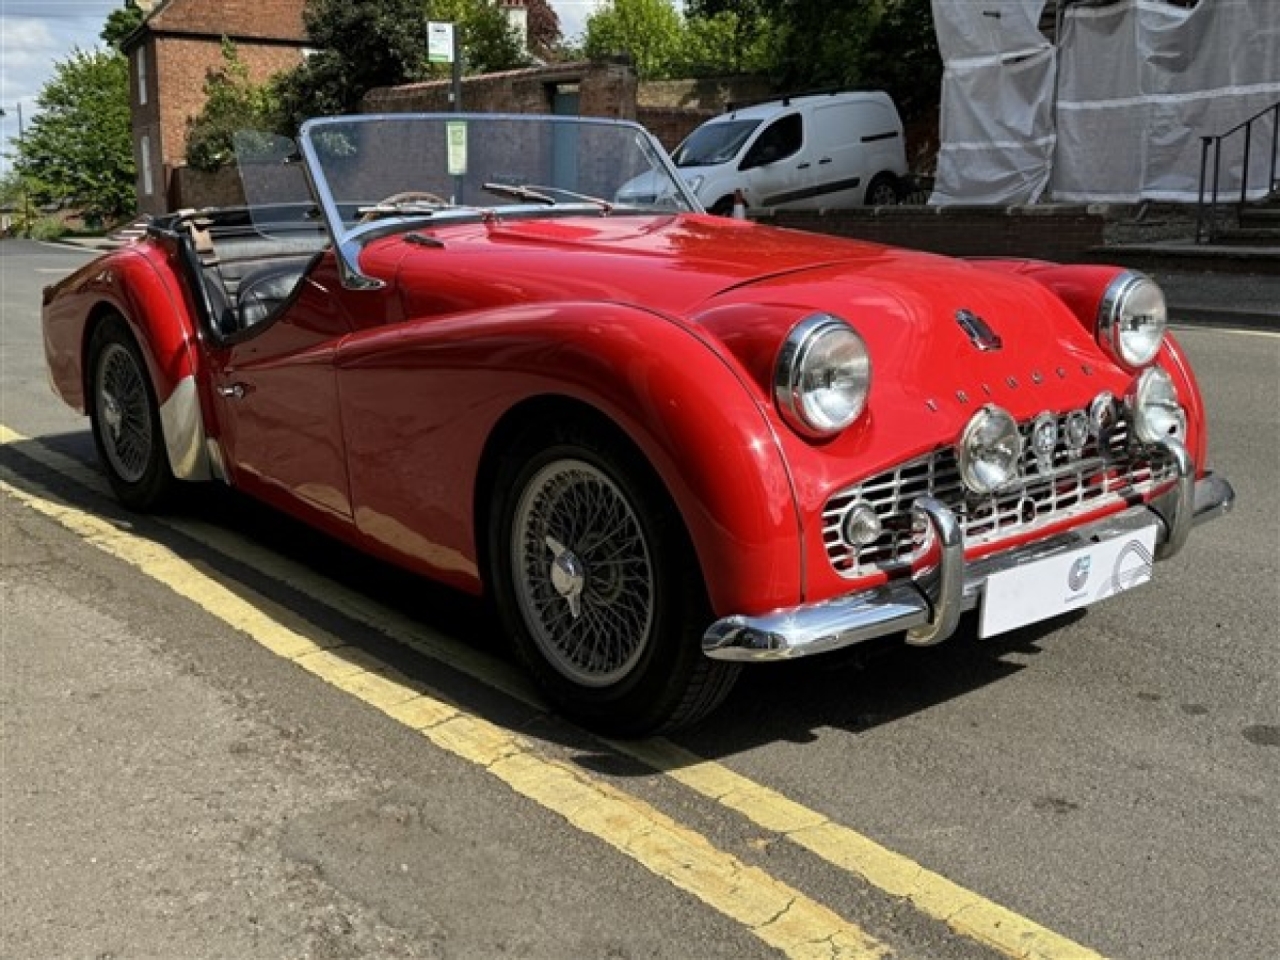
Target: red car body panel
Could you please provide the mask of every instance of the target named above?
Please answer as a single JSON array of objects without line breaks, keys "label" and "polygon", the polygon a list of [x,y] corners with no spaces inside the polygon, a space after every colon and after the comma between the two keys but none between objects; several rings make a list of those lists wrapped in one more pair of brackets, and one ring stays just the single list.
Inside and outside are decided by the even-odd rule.
[{"label": "red car body panel", "polygon": [[152,379],[158,402],[163,404],[178,382],[197,371],[201,362],[195,347],[197,325],[190,291],[175,271],[174,253],[161,244],[140,244],[112,253],[84,267],[45,291],[43,329],[47,365],[57,393],[75,410],[86,412],[83,364],[91,321],[99,318],[104,310],[123,316],[132,327]]},{"label": "red car body panel", "polygon": [[[822,508],[835,491],[906,460],[953,443],[976,410],[997,403],[1020,420],[1081,407],[1102,390],[1123,398],[1135,376],[1106,357],[1093,338],[1092,317],[1115,268],[1061,267],[1031,262],[970,262],[701,216],[596,217],[467,223],[421,229],[426,244],[400,233],[368,244],[360,258],[361,272],[386,284],[379,290],[346,290],[331,252],[318,258],[288,308],[246,339],[223,345],[197,332],[195,305],[170,246],[153,239],[93,264],[51,290],[45,312],[46,349],[58,392],[82,410],[85,327],[103,306],[125,315],[138,334],[161,401],[185,375],[198,377],[206,434],[218,442],[233,484],[382,556],[470,591],[482,590],[476,485],[492,431],[514,408],[550,397],[587,405],[620,427],[653,465],[688,526],[716,614],[760,612],[836,596],[885,578],[845,579],[832,570],[818,533]],[[830,441],[806,440],[786,425],[773,402],[771,378],[779,345],[792,325],[817,310],[848,319],[868,344],[874,371],[868,411],[856,425]],[[1202,468],[1205,446],[1201,400],[1184,358],[1171,338],[1160,359],[1174,376],[1188,411],[1188,446]],[[953,317],[960,308],[979,314],[1003,338],[1003,350],[979,351]]]}]

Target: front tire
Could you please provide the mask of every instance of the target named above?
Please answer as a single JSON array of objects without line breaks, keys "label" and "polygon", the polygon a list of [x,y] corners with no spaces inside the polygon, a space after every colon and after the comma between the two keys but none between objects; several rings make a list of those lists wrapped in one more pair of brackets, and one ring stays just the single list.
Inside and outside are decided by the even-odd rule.
[{"label": "front tire", "polygon": [[147,369],[137,345],[125,321],[117,315],[105,319],[94,329],[89,346],[89,408],[95,445],[111,486],[118,499],[128,508],[142,512],[155,509],[169,497],[176,482],[169,467],[157,404]]},{"label": "front tire", "polygon": [[685,726],[705,716],[726,697],[739,671],[737,666],[707,659],[701,652],[701,632],[710,617],[701,574],[678,512],[643,458],[624,440],[601,428],[561,425],[527,434],[499,465],[491,516],[488,562],[500,613],[518,653],[549,698],[566,715],[588,727],[618,735],[635,736]]}]

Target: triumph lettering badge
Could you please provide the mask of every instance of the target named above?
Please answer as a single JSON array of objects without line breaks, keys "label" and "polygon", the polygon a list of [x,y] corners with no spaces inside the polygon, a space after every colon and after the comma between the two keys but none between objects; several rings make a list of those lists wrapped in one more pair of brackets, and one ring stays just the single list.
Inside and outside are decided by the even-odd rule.
[{"label": "triumph lettering badge", "polygon": [[955,316],[958,323],[965,331],[978,349],[984,351],[999,350],[1002,346],[1002,340],[981,317],[969,310],[961,308],[957,311]]}]

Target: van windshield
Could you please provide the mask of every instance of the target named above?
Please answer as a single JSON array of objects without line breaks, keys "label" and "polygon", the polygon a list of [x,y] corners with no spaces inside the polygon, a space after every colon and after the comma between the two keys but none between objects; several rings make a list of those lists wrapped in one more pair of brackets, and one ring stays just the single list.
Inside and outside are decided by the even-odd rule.
[{"label": "van windshield", "polygon": [[748,119],[709,123],[697,129],[677,147],[672,157],[677,167],[705,166],[726,163],[736,155],[745,141],[760,124],[760,119]]}]

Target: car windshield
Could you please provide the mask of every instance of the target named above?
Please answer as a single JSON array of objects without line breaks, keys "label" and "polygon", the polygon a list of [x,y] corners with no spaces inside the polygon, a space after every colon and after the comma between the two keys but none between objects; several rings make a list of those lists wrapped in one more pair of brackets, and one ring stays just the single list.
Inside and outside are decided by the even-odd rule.
[{"label": "car windshield", "polygon": [[745,141],[762,121],[757,120],[733,120],[709,123],[695,130],[674,152],[673,159],[677,167],[705,166],[720,164],[730,161],[738,152]]},{"label": "car windshield", "polygon": [[[696,208],[659,144],[639,126],[626,122],[527,115],[426,115],[406,114],[317,119],[304,125],[301,135],[302,153],[329,223],[341,234],[387,218],[451,218],[461,216],[492,216],[520,208],[551,213],[566,211],[603,215],[636,210],[669,212]],[[623,187],[642,176],[651,186],[641,195],[621,192]]]}]

